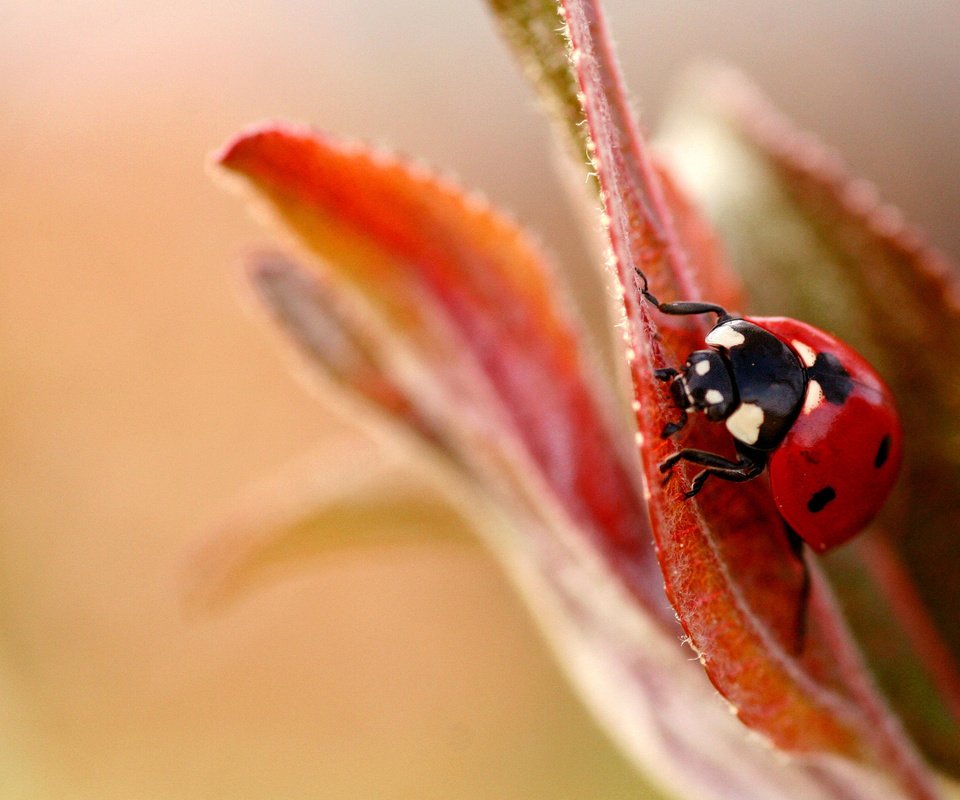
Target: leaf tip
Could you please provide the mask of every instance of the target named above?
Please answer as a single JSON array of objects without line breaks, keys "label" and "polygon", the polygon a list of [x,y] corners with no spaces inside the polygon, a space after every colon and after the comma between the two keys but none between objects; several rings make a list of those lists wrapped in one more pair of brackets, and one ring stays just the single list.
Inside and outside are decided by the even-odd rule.
[{"label": "leaf tip", "polygon": [[284,148],[295,142],[303,142],[307,140],[326,141],[328,137],[304,123],[273,119],[267,119],[244,127],[228,139],[226,143],[211,154],[209,162],[216,171],[223,169],[235,173],[246,174],[257,161],[261,161],[270,154],[279,159]]},{"label": "leaf tip", "polygon": [[261,143],[285,128],[288,124],[273,120],[266,120],[247,126],[236,133],[222,146],[211,155],[210,162],[215,165],[231,169],[235,169],[246,160],[250,153]]}]

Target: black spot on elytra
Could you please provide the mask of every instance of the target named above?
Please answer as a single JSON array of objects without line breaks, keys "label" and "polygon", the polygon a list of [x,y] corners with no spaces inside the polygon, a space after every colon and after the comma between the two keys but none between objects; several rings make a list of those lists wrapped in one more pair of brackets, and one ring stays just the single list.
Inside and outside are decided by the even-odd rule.
[{"label": "black spot on elytra", "polygon": [[836,498],[836,492],[832,487],[827,486],[814,493],[807,504],[808,510],[812,513],[817,513],[823,510],[824,507]]},{"label": "black spot on elytra", "polygon": [[888,459],[891,443],[891,436],[888,434],[883,437],[878,448],[874,461],[874,466],[878,469],[884,465]]},{"label": "black spot on elytra", "polygon": [[853,381],[850,376],[837,357],[828,353],[822,352],[817,355],[814,365],[806,370],[808,379],[817,381],[821,387],[827,401],[834,405],[843,405],[853,388]]}]

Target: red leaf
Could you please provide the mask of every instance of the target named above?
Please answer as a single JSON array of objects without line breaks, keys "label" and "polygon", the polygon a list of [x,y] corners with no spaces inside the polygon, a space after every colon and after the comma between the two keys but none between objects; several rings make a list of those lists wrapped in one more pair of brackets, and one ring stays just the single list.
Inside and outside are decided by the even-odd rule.
[{"label": "red leaf", "polygon": [[613,402],[602,383],[586,384],[594,369],[584,357],[577,333],[563,311],[542,256],[512,224],[450,184],[392,157],[301,129],[276,126],[251,131],[230,144],[220,158],[223,165],[251,180],[314,253],[324,258],[337,285],[361,294],[393,332],[390,344],[406,355],[381,360],[395,371],[390,377],[466,463],[492,484],[536,505],[537,473],[575,524],[644,605],[671,627],[673,623],[664,607],[640,487],[630,468],[624,438],[611,433]]},{"label": "red leaf", "polygon": [[741,83],[736,108],[739,126],[753,144],[834,256],[845,280],[855,289],[860,330],[841,330],[842,334],[873,353],[900,401],[908,448],[899,513],[885,518],[887,532],[917,579],[918,588],[956,658],[960,660],[960,620],[953,605],[960,564],[960,539],[956,534],[959,514],[960,472],[956,467],[957,443],[960,439],[960,394],[955,373],[960,364],[960,270],[926,242],[920,231],[906,223],[897,209],[883,203],[870,185],[851,176],[842,163],[814,138],[798,131]]},{"label": "red leaf", "polygon": [[[960,766],[960,620],[954,608],[960,545],[957,533],[960,472],[955,467],[956,440],[960,435],[960,394],[955,376],[960,360],[959,273],[863,181],[854,178],[836,154],[789,122],[741,76],[726,68],[703,73],[674,118],[668,135],[677,161],[739,256],[739,268],[758,290],[755,300],[760,313],[787,313],[831,330],[870,356],[897,396],[905,431],[905,464],[898,489],[874,525],[875,531],[827,560],[829,572],[877,677],[920,745],[939,764],[956,774]],[[735,164],[743,176],[737,186],[716,178]],[[794,246],[786,247],[769,230],[787,230]],[[713,171],[697,169],[708,157]]]},{"label": "red leaf", "polygon": [[[793,654],[783,632],[796,626],[799,596],[770,605],[782,578],[797,572],[770,497],[757,482],[742,487],[714,486],[701,502],[683,502],[678,480],[663,487],[657,464],[677,447],[656,434],[671,417],[671,402],[653,377],[654,369],[683,360],[690,343],[672,320],[659,320],[660,333],[634,284],[635,267],[647,274],[654,293],[696,299],[702,296],[665,211],[662,190],[647,158],[637,126],[631,116],[599,8],[592,0],[565,0],[566,19],[609,225],[609,236],[621,284],[632,347],[629,357],[638,405],[638,424],[647,442],[641,451],[648,487],[653,528],[669,596],[712,681],[746,723],[769,737],[783,750],[795,752],[831,752],[871,763],[877,769],[890,771],[914,797],[936,796],[926,772],[873,688],[815,566],[811,570],[813,579],[807,634],[802,653]],[[703,323],[693,325],[693,333],[703,335]]]}]

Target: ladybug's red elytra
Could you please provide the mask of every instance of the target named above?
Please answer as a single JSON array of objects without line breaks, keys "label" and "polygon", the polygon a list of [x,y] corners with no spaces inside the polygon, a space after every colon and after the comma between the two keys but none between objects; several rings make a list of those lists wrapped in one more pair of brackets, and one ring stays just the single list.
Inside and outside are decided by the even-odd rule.
[{"label": "ladybug's red elytra", "polygon": [[643,296],[662,313],[673,315],[717,314],[717,322],[704,339],[709,348],[691,353],[682,369],[657,370],[657,379],[667,381],[681,417],[663,429],[664,438],[678,432],[687,422],[688,412],[699,411],[712,421],[723,422],[734,438],[737,460],[702,450],[682,449],[660,464],[661,471],[668,474],[678,462],[685,461],[705,467],[693,480],[687,498],[697,494],[710,476],[737,482],[752,480],[768,468],[775,505],[790,528],[817,552],[824,552],[848,540],[867,525],[880,508],[894,485],[901,461],[903,435],[891,391],[867,361],[842,341],[806,323],[783,317],[739,317],[714,304],[698,302],[660,303],[646,288],[644,280]]}]

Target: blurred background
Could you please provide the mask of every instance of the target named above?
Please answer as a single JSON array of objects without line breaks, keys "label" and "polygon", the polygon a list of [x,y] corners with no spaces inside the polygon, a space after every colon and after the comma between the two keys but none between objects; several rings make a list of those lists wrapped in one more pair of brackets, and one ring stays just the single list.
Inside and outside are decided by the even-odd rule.
[{"label": "blurred background", "polygon": [[[187,619],[181,601],[188,567],[218,516],[249,486],[332,437],[359,436],[290,378],[271,331],[244,308],[237,267],[246,248],[271,240],[235,198],[211,182],[204,161],[234,130],[265,117],[292,118],[382,142],[456,171],[539,233],[564,267],[576,271],[589,256],[574,233],[553,168],[548,129],[478,0],[398,0],[357,3],[256,0],[245,2],[0,0],[0,670],[0,798],[563,798],[637,798],[645,790],[568,692],[525,613],[488,557],[472,545],[342,552],[214,617]],[[954,258],[960,256],[960,50],[960,6],[955,1],[778,3],[751,1],[622,0],[607,3],[629,81],[649,126],[683,67],[700,57],[723,57],[751,74],[787,113],[837,147]]]}]

